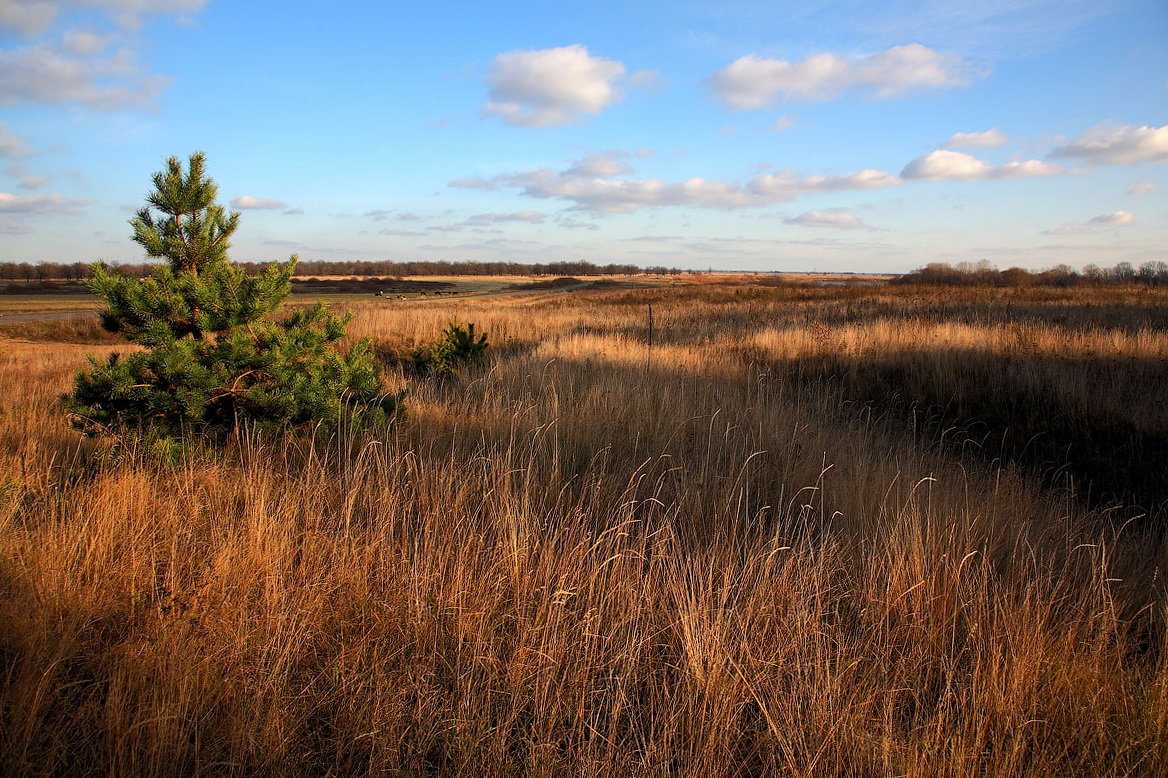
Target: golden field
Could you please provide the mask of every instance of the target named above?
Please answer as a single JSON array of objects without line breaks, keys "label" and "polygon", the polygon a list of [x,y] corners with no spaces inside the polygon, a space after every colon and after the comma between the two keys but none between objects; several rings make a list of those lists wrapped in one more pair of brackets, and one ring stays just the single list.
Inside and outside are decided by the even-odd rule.
[{"label": "golden field", "polygon": [[[1168,292],[1131,289],[1003,290],[900,287],[765,287],[743,283],[528,295],[441,303],[353,302],[352,337],[370,337],[387,366],[387,389],[409,388],[404,416],[386,430],[299,431],[278,439],[243,435],[221,454],[193,449],[178,462],[78,439],[55,404],[88,354],[112,351],[67,321],[28,327],[0,344],[0,768],[7,774],[223,775],[846,776],[1156,776],[1168,772],[1168,667],[1164,578],[1168,435]],[[413,380],[398,366],[456,316],[489,333],[494,357],[489,369],[447,384]]]}]

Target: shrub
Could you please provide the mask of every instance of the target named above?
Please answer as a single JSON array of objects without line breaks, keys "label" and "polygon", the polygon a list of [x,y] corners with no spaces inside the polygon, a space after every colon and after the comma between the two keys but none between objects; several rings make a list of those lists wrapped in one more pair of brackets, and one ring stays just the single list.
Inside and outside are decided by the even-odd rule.
[{"label": "shrub", "polygon": [[437,340],[428,346],[417,349],[412,354],[416,370],[419,374],[439,378],[450,378],[465,371],[478,368],[485,364],[487,358],[488,338],[485,332],[476,338],[474,323],[469,324],[464,327],[456,321],[452,321]]}]

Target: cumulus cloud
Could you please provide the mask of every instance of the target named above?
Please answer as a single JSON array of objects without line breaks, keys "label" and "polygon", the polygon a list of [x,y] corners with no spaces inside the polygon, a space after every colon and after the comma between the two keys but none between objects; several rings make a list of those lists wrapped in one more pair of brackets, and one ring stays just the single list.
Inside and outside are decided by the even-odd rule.
[{"label": "cumulus cloud", "polygon": [[1042,234],[1059,235],[1088,233],[1110,228],[1117,228],[1134,222],[1134,213],[1120,210],[1093,217],[1082,223],[1064,225],[1060,227],[1044,230]]},{"label": "cumulus cloud", "polygon": [[995,166],[963,152],[941,149],[913,160],[906,165],[901,174],[904,179],[921,180],[962,180],[967,181],[989,179],[1012,179],[1056,175],[1065,171],[1057,165],[1037,160],[1018,160]]},{"label": "cumulus cloud", "polygon": [[949,148],[960,148],[993,147],[1004,145],[1007,140],[1007,136],[995,128],[983,132],[955,133],[943,145]]},{"label": "cumulus cloud", "polygon": [[894,47],[861,59],[849,60],[831,53],[817,54],[795,63],[751,55],[743,56],[702,81],[716,98],[733,110],[764,108],[771,105],[779,95],[788,100],[826,100],[854,90],[864,92],[875,98],[886,98],[921,89],[964,86],[984,74],[984,70],[957,56],[941,53],[917,43]]},{"label": "cumulus cloud", "polygon": [[242,210],[265,210],[288,209],[287,204],[281,201],[244,195],[235,198],[230,201],[231,207]]},{"label": "cumulus cloud", "polygon": [[588,155],[578,160],[572,167],[564,172],[568,175],[606,178],[629,174],[634,170],[625,160],[629,155],[626,151],[612,150],[604,153]]},{"label": "cumulus cloud", "polygon": [[67,199],[58,194],[32,195],[23,196],[0,192],[0,213],[19,213],[34,214],[57,213],[75,213],[82,207],[88,204],[88,200],[72,199]]},{"label": "cumulus cloud", "polygon": [[1158,188],[1155,183],[1147,179],[1141,179],[1135,183],[1127,190],[1127,194],[1131,196],[1138,196],[1152,192]]},{"label": "cumulus cloud", "polygon": [[482,189],[517,188],[528,197],[564,200],[573,203],[572,210],[600,213],[628,213],[647,207],[670,206],[687,206],[728,209],[758,207],[817,191],[839,191],[853,189],[874,189],[899,185],[902,181],[894,175],[876,170],[865,170],[839,176],[805,175],[789,170],[758,175],[745,185],[696,177],[682,181],[670,182],[654,179],[618,179],[583,174],[579,163],[561,171],[548,168],[523,172],[501,174],[486,180],[480,177],[457,179],[449,183],[451,187]]},{"label": "cumulus cloud", "polygon": [[0,105],[27,102],[54,103],[74,103],[105,110],[151,104],[171,81],[169,77],[149,73],[138,64],[132,51],[123,49],[105,57],[76,57],[47,46],[33,46],[0,51]]},{"label": "cumulus cloud", "polygon": [[1056,148],[1051,153],[1052,157],[1080,159],[1088,163],[1106,165],[1120,165],[1168,161],[1168,125],[1157,127],[1142,126],[1137,128],[1125,125],[1105,125],[1096,126],[1074,141]]},{"label": "cumulus cloud", "polygon": [[875,229],[864,223],[858,216],[843,210],[829,210],[827,211],[813,211],[786,218],[784,222],[791,225],[807,227],[851,230],[858,229],[870,230]]},{"label": "cumulus cloud", "polygon": [[485,81],[489,89],[489,99],[482,109],[483,115],[499,118],[508,124],[524,127],[556,127],[571,123],[584,115],[595,115],[623,96],[619,84],[626,71],[624,63],[593,56],[584,45],[576,44],[552,49],[514,51],[496,55]]},{"label": "cumulus cloud", "polygon": [[898,186],[903,182],[900,177],[883,171],[868,169],[837,176],[815,175],[806,176],[789,169],[758,175],[749,184],[751,192],[772,199],[787,200],[816,191],[870,190]]}]

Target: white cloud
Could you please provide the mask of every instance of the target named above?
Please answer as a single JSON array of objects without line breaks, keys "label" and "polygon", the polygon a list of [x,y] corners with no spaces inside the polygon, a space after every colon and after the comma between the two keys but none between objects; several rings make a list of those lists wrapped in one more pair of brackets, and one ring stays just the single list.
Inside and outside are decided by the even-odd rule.
[{"label": "white cloud", "polygon": [[567,217],[562,217],[557,220],[557,225],[563,228],[570,229],[581,229],[595,231],[600,229],[598,225],[592,222],[584,221],[575,218]]},{"label": "white cloud", "polygon": [[15,158],[29,156],[34,153],[31,147],[20,138],[11,132],[8,128],[6,122],[0,121],[0,157]]},{"label": "white cloud", "polygon": [[1089,233],[1104,229],[1126,225],[1133,223],[1135,218],[1133,213],[1121,210],[1095,216],[1082,223],[1065,225],[1057,228],[1043,230],[1043,234],[1057,235]]},{"label": "white cloud", "polygon": [[[476,232],[501,232],[497,230],[490,230],[484,229],[504,223],[518,222],[532,224],[542,224],[547,218],[546,214],[533,211],[520,211],[516,212],[492,213],[482,213],[471,216],[461,222],[438,225],[428,228],[433,231],[444,232],[460,232],[466,229],[472,229]],[[406,234],[393,231],[388,233],[382,230],[382,234]]]},{"label": "white cloud", "polygon": [[993,168],[990,178],[1009,179],[1050,176],[1061,174],[1065,172],[1060,166],[1038,160],[1015,160]]},{"label": "white cloud", "polygon": [[114,40],[112,36],[88,29],[75,29],[66,31],[62,39],[62,47],[72,53],[85,56],[90,56],[98,54],[106,48]]},{"label": "white cloud", "polygon": [[57,18],[57,9],[55,3],[45,2],[33,2],[18,0],[0,0],[0,28],[7,28],[12,29],[24,36],[29,37],[42,33],[49,29]]},{"label": "white cloud", "polygon": [[703,83],[729,108],[739,110],[764,108],[773,103],[778,95],[790,100],[828,100],[852,90],[863,91],[876,98],[887,98],[920,89],[963,86],[984,74],[982,70],[960,57],[941,53],[918,43],[894,47],[858,60],[848,60],[831,53],[817,54],[795,63],[749,55],[744,56],[706,78]]},{"label": "white cloud", "polygon": [[1088,224],[1107,226],[1113,226],[1131,223],[1134,219],[1134,214],[1126,211],[1116,211],[1094,217],[1088,220]]},{"label": "white cloud", "polygon": [[874,189],[899,185],[902,181],[894,175],[876,170],[865,170],[839,176],[805,175],[788,170],[757,176],[745,185],[696,177],[676,182],[668,182],[657,179],[618,179],[581,175],[578,164],[563,171],[547,168],[538,170],[497,175],[487,180],[479,177],[458,179],[450,182],[451,187],[482,189],[509,187],[520,189],[524,195],[535,198],[565,200],[573,203],[572,210],[600,213],[629,213],[646,207],[677,206],[730,209],[758,207],[817,191],[837,191],[857,189]]},{"label": "white cloud", "polygon": [[[437,225],[426,228],[433,232],[460,232],[469,229],[479,233],[501,233],[499,229],[487,229],[501,224],[517,222],[531,224],[543,224],[547,218],[546,214],[534,211],[518,211],[516,212],[490,213],[482,213],[471,216],[460,222]],[[382,230],[380,234],[399,235],[408,235],[417,233],[394,230]]]},{"label": "white cloud", "polygon": [[34,195],[19,196],[8,193],[0,192],[0,212],[7,213],[24,213],[33,214],[56,213],[75,213],[80,208],[88,204],[88,200],[73,200],[67,199],[58,194]]},{"label": "white cloud", "polygon": [[74,5],[98,9],[102,11],[126,28],[137,28],[141,23],[141,16],[168,14],[184,17],[201,10],[206,4],[208,0],[73,0]]},{"label": "white cloud", "polygon": [[245,195],[234,198],[230,201],[231,207],[242,210],[264,210],[287,209],[288,207],[286,203],[277,200],[260,198]]},{"label": "white cloud", "polygon": [[47,185],[48,180],[45,176],[28,175],[23,176],[19,184],[20,188],[30,190],[39,189]]},{"label": "white cloud", "polygon": [[815,191],[869,190],[899,186],[902,182],[901,178],[889,173],[872,169],[867,169],[837,176],[814,175],[806,176],[792,170],[784,170],[758,175],[748,184],[754,193],[775,200],[788,200]]},{"label": "white cloud", "polygon": [[794,117],[787,115],[783,115],[776,118],[771,127],[772,131],[779,132],[790,128],[795,125],[795,121]]},{"label": "white cloud", "polygon": [[566,175],[605,178],[623,175],[633,172],[632,167],[623,160],[629,156],[628,152],[617,150],[612,150],[604,153],[588,155],[580,159],[568,170],[564,171]]},{"label": "white cloud", "polygon": [[1007,140],[1007,136],[995,128],[983,132],[955,133],[943,145],[949,148],[960,148],[993,147],[1004,145]]},{"label": "white cloud", "polygon": [[394,221],[403,222],[410,222],[417,221],[421,218],[414,213],[404,212],[400,212],[384,209],[376,209],[366,212],[362,215],[375,221],[384,221],[392,218]]},{"label": "white cloud", "polygon": [[540,50],[514,51],[497,55],[485,80],[490,89],[489,100],[482,109],[485,116],[496,117],[513,126],[530,127],[555,127],[569,124],[583,115],[594,115],[623,96],[617,84],[627,70],[623,63],[592,56],[584,45],[576,45]]},{"label": "white cloud", "polygon": [[469,217],[463,224],[470,226],[482,226],[508,222],[522,222],[532,224],[542,224],[546,218],[546,214],[533,211],[520,211],[518,212],[492,213],[483,213]]},{"label": "white cloud", "polygon": [[680,182],[666,182],[656,179],[634,180],[617,180],[571,176],[554,170],[546,169],[497,177],[498,183],[521,188],[526,196],[544,199],[561,199],[573,202],[576,210],[606,213],[628,213],[647,206],[682,205],[721,208],[747,207],[754,204],[754,197],[737,184],[693,178]]},{"label": "white cloud", "polygon": [[904,168],[901,174],[905,179],[915,179],[936,180],[941,179],[974,180],[985,178],[992,168],[988,163],[964,153],[944,150],[933,152],[913,160]]},{"label": "white cloud", "polygon": [[133,29],[141,25],[141,16],[167,14],[185,16],[201,10],[208,0],[58,0],[52,3],[41,0],[0,0],[0,27],[14,30],[26,37],[32,37],[48,31],[58,19],[61,12],[69,8],[94,9],[109,17],[123,27]]},{"label": "white cloud", "polygon": [[1012,179],[1055,175],[1064,172],[1059,166],[1037,160],[1026,160],[1012,161],[1000,166],[994,166],[963,152],[941,149],[913,160],[906,165],[901,174],[904,179],[921,180],[955,180]]},{"label": "white cloud", "polygon": [[1093,164],[1118,165],[1168,161],[1168,125],[1157,127],[1142,126],[1137,128],[1125,125],[1114,125],[1104,124],[1093,128],[1071,143],[1056,148],[1051,152],[1051,157],[1076,158]]},{"label": "white cloud", "polygon": [[[655,153],[652,149],[640,148],[632,152],[616,149],[601,153],[588,155],[574,160],[571,165],[557,175],[576,178],[609,178],[633,173],[633,169],[625,160],[631,157],[643,158],[651,156]],[[480,177],[467,177],[455,179],[449,182],[450,187],[469,189],[496,190],[501,184],[512,185],[516,174],[506,174],[488,179]]]},{"label": "white cloud", "polygon": [[104,54],[115,40],[133,44],[133,34],[125,32],[103,32],[91,27],[71,26],[76,22],[93,22],[94,12],[112,20],[126,30],[137,29],[146,15],[178,15],[181,19],[203,8],[208,0],[57,0],[53,2],[38,0],[0,0],[0,31],[11,30],[36,41],[29,46],[0,49],[0,105],[25,102],[58,104],[69,103],[107,110],[150,105],[170,82],[170,78],[152,73],[138,63],[134,51],[129,46]]},{"label": "white cloud", "polygon": [[448,185],[457,188],[472,189],[493,190],[498,188],[498,184],[492,180],[488,180],[481,177],[465,177],[452,180]]},{"label": "white cloud", "polygon": [[0,105],[22,102],[75,103],[106,110],[151,104],[170,82],[170,78],[149,73],[138,65],[132,51],[123,49],[106,57],[74,57],[46,46],[35,46],[0,51]]},{"label": "white cloud", "polygon": [[830,210],[828,211],[814,211],[808,212],[784,219],[785,223],[798,226],[808,227],[838,229],[873,229],[855,215],[841,210]]},{"label": "white cloud", "polygon": [[1152,192],[1158,188],[1155,183],[1147,179],[1141,179],[1133,184],[1131,188],[1126,193],[1131,196],[1138,196]]}]

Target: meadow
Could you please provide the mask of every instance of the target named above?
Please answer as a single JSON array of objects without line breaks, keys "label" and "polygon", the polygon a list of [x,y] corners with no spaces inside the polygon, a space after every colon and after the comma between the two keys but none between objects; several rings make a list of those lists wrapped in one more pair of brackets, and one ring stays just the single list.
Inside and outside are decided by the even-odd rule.
[{"label": "meadow", "polygon": [[[1168,427],[1168,290],[1131,287],[1017,289],[783,285],[701,279],[667,288],[553,292],[430,303],[353,299],[350,338],[369,337],[387,369],[387,389],[408,389],[405,414],[388,428],[241,435],[222,453],[192,448],[176,460],[79,438],[56,406],[87,354],[124,350],[81,321],[28,324],[0,336],[0,765],[7,775],[429,775],[1154,776],[1168,773],[1168,668],[1165,589]],[[410,376],[410,350],[435,338],[453,317],[490,334],[489,367],[444,383]]]}]

